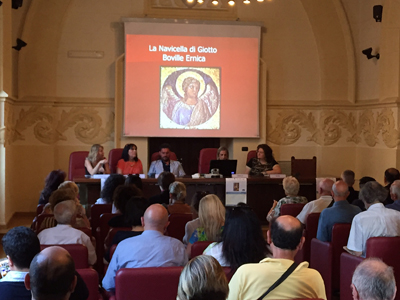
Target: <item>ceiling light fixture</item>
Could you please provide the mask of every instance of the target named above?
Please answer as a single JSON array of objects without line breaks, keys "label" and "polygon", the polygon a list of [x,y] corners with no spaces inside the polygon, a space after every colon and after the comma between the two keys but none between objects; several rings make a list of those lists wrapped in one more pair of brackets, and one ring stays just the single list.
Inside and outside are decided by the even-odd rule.
[{"label": "ceiling light fixture", "polygon": [[246,4],[250,4],[250,0],[244,0],[243,3]]},{"label": "ceiling light fixture", "polygon": [[218,5],[219,4],[218,0],[213,0],[212,3],[214,5]]},{"label": "ceiling light fixture", "polygon": [[229,2],[228,0],[228,4],[231,6],[234,6],[235,5],[235,1],[234,0],[230,0]]}]

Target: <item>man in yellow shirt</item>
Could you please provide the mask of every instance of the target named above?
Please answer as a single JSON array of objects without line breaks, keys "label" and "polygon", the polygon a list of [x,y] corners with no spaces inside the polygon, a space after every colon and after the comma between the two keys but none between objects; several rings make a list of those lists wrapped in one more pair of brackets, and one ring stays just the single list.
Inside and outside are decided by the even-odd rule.
[{"label": "man in yellow shirt", "polygon": [[[291,216],[283,215],[272,221],[270,229],[267,234],[267,240],[271,247],[273,258],[266,258],[257,264],[247,264],[243,265],[236,271],[229,284],[230,290],[228,300],[255,300],[262,296],[286,271],[293,264],[296,253],[302,248],[304,241],[302,224],[295,218]],[[315,298],[326,299],[325,288],[321,275],[316,270],[308,268],[309,262],[302,262],[296,268],[283,282],[262,299],[284,299],[307,298]]]}]

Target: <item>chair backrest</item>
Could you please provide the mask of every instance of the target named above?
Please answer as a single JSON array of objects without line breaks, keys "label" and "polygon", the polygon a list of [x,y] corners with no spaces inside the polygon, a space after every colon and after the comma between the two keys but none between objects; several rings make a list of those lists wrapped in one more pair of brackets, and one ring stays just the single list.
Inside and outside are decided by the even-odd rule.
[{"label": "chair backrest", "polygon": [[250,151],[249,151],[247,155],[247,159],[246,163],[250,161],[252,158],[256,158],[257,156],[257,152],[256,150],[252,150]]},{"label": "chair backrest", "polygon": [[295,204],[283,204],[281,207],[280,211],[280,215],[289,215],[295,217],[301,212],[305,204],[297,203],[293,203]]},{"label": "chair backrest", "polygon": [[148,300],[157,300],[161,299],[166,300],[175,300],[177,293],[180,275],[183,268],[181,267],[156,267],[154,268],[138,268],[120,269],[117,273],[115,279],[115,296],[117,300],[145,299]]},{"label": "chair backrest", "polygon": [[[111,244],[113,239],[115,235],[118,231],[131,231],[132,229],[132,227],[115,227],[110,229],[106,238],[105,243],[108,247],[109,247],[113,246]],[[107,243],[108,241],[108,245]]]},{"label": "chair backrest", "polygon": [[100,217],[98,227],[96,228],[96,232],[95,236],[96,240],[96,254],[98,259],[96,268],[99,274],[100,278],[102,278],[104,270],[104,263],[102,258],[103,258],[105,253],[104,244],[105,239],[110,229],[110,227],[108,224],[109,220],[118,215],[118,214],[107,213],[103,213]]},{"label": "chair backrest", "polygon": [[86,300],[96,300],[103,299],[100,294],[98,289],[99,281],[98,273],[93,269],[89,268],[85,268],[87,269],[78,269],[76,270],[82,278],[86,285],[89,291],[89,296]]},{"label": "chair backrest", "polygon": [[167,228],[167,235],[174,238],[178,239],[182,241],[185,234],[185,227],[186,223],[192,220],[193,220],[193,216],[191,213],[189,214],[174,213],[169,215],[169,222],[170,222]]},{"label": "chair backrest", "polygon": [[210,169],[210,161],[213,160],[217,159],[217,155],[218,149],[216,148],[205,148],[201,149],[199,156],[198,173],[202,174],[206,174],[209,173]]},{"label": "chair backrest", "polygon": [[197,256],[202,255],[204,251],[213,241],[198,241],[193,244],[191,250],[191,258],[193,258]]},{"label": "chair backrest", "polygon": [[117,166],[118,162],[121,158],[123,150],[123,148],[115,148],[109,151],[108,160],[110,171],[110,173],[113,174],[117,172]]},{"label": "chair backrest", "polygon": [[81,227],[77,228],[77,229],[83,232],[90,238],[92,237],[92,232],[90,228],[84,227]]},{"label": "chair backrest", "polygon": [[[161,159],[161,157],[159,153],[160,152],[156,152],[152,154],[151,158],[151,162],[154,161]],[[174,160],[176,161],[178,160],[176,154],[174,152],[170,152],[170,160]]]},{"label": "chair backrest", "polygon": [[85,175],[85,165],[84,167],[85,160],[89,153],[88,151],[77,151],[71,153],[69,159],[69,165],[68,180],[72,181],[77,177],[84,177]]},{"label": "chair backrest", "polygon": [[[54,215],[52,214],[40,214],[42,215],[38,215],[36,219],[36,234],[39,234],[42,230],[53,227],[57,225],[57,221],[54,219]],[[45,226],[44,225],[41,229],[43,222]]]},{"label": "chair backrest", "polygon": [[49,245],[45,244],[47,245],[40,245],[41,249],[42,250],[48,247],[53,246],[58,246],[63,248],[67,250],[70,254],[74,261],[76,270],[77,269],[82,269],[87,268],[89,267],[88,258],[88,250],[86,246],[81,244],[60,244],[54,245],[56,244]]},{"label": "chair backrest", "polygon": [[36,216],[40,215],[43,211],[45,205],[41,204],[39,204],[38,206],[37,204],[36,215]]},{"label": "chair backrest", "polygon": [[351,224],[347,223],[348,224],[342,223],[338,223],[333,226],[331,243],[332,245],[332,290],[340,289],[340,259],[341,253],[345,252],[342,246],[346,246],[350,232]]},{"label": "chair backrest", "polygon": [[112,204],[93,204],[91,207],[91,217],[90,221],[92,230],[92,236],[95,236],[97,227],[99,227],[100,217],[103,213],[111,213],[112,211]]},{"label": "chair backrest", "polygon": [[316,177],[316,172],[317,164],[315,155],[312,159],[296,159],[293,155],[291,158],[291,174],[298,179],[315,179]]},{"label": "chair backrest", "polygon": [[305,241],[303,245],[303,248],[296,254],[295,261],[298,263],[302,263],[300,262],[306,261],[310,262],[311,243],[311,239],[316,238],[318,228],[318,224],[320,213],[312,213],[307,216],[304,233]]},{"label": "chair backrest", "polygon": [[110,250],[110,254],[109,256],[111,262],[111,260],[113,255],[118,245],[117,244],[112,244],[114,245],[111,245]]}]

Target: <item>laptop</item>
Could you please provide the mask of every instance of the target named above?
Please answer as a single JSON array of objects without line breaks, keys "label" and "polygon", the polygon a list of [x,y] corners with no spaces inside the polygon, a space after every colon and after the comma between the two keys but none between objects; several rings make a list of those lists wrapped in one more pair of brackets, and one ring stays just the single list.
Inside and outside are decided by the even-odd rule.
[{"label": "laptop", "polygon": [[223,175],[224,178],[229,178],[234,174],[236,173],[237,164],[237,160],[211,160],[210,163],[210,169],[209,173],[211,173],[211,170],[217,168],[215,169],[219,169],[219,174]]}]

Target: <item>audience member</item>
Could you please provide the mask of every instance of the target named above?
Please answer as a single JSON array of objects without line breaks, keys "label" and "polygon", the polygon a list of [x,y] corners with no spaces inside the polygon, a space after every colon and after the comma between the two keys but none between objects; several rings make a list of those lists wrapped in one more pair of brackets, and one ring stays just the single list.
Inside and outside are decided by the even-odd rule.
[{"label": "audience member", "polygon": [[85,160],[84,166],[85,168],[85,175],[106,174],[110,174],[110,171],[108,161],[104,156],[104,147],[98,144],[94,144],[91,148],[88,156]]},{"label": "audience member", "polygon": [[308,215],[312,213],[317,213],[328,207],[332,206],[334,201],[331,194],[334,181],[330,179],[324,179],[319,182],[318,191],[320,198],[316,200],[310,202],[305,205],[300,213],[297,217],[302,224],[305,224],[307,219]]},{"label": "audience member", "polygon": [[218,148],[217,153],[217,160],[229,160],[229,152],[227,148],[228,147],[222,146]]},{"label": "audience member", "polygon": [[75,197],[74,199],[76,203],[77,207],[77,216],[75,226],[76,228],[80,228],[85,227],[90,228],[90,222],[87,217],[85,208],[81,205],[79,198],[79,188],[75,182],[71,181],[65,181],[57,188],[60,189],[70,189],[75,193]]},{"label": "audience member", "polygon": [[295,177],[289,176],[283,179],[283,187],[286,196],[278,201],[274,200],[273,205],[270,210],[267,216],[267,220],[271,223],[272,218],[277,217],[280,215],[280,210],[282,205],[285,204],[290,204],[299,203],[304,204],[308,202],[307,198],[306,198],[302,196],[298,196],[298,194],[300,187],[298,180]]},{"label": "audience member", "polygon": [[400,180],[395,180],[392,184],[390,188],[390,194],[391,198],[394,202],[391,204],[386,205],[386,208],[394,209],[395,210],[400,211]]},{"label": "audience member", "polygon": [[341,174],[341,178],[348,186],[349,196],[348,194],[347,200],[350,204],[351,203],[355,200],[358,199],[358,191],[355,191],[353,187],[353,186],[355,182],[355,173],[351,170],[346,170]]},{"label": "audience member", "polygon": [[[359,181],[359,185],[360,191],[362,188],[365,184],[366,183],[370,181],[377,181],[374,178],[366,176],[367,177],[362,177]],[[353,201],[352,204],[359,207],[362,211],[364,211],[366,210],[364,202],[360,199],[357,199]]]},{"label": "audience member", "polygon": [[143,185],[142,180],[138,175],[134,174],[130,174],[126,177],[125,184],[126,185],[133,185],[140,190],[143,191]]},{"label": "audience member", "polygon": [[137,146],[134,144],[127,144],[124,148],[120,159],[117,164],[117,174],[121,174],[125,175],[132,174],[142,174],[143,172],[143,168],[142,163],[140,159],[138,159],[137,150]]},{"label": "audience member", "polygon": [[223,228],[225,220],[225,208],[222,203],[220,199],[215,194],[210,194],[201,199],[199,206],[199,213],[200,227],[196,228],[190,238],[186,249],[189,258],[191,254],[191,248],[194,243],[198,241],[220,241]]},{"label": "audience member", "polygon": [[35,233],[30,229],[20,226],[21,227],[16,227],[8,231],[6,235],[2,239],[2,243],[3,249],[9,261],[10,271],[4,278],[0,280],[0,299],[31,299],[31,293],[25,288],[24,281],[25,276],[29,271],[30,264],[35,255],[40,252],[40,243]]},{"label": "audience member", "polygon": [[279,165],[274,158],[272,150],[267,144],[261,144],[257,146],[257,157],[249,160],[246,165],[246,174],[257,176],[262,176],[264,175],[277,173],[279,174],[281,173],[281,169]]},{"label": "audience member", "polygon": [[173,173],[167,172],[163,172],[158,176],[157,183],[161,191],[161,194],[153,196],[149,198],[149,203],[150,205],[158,203],[159,204],[163,204],[168,205],[169,203],[169,187],[174,181],[175,183],[175,176]]},{"label": "audience member", "polygon": [[26,288],[31,290],[33,300],[46,300],[50,299],[55,300],[65,300],[70,298],[70,296],[74,291],[77,284],[77,280],[74,262],[68,251],[60,247],[55,246],[53,247],[48,247],[34,257],[30,265],[29,273],[27,275],[25,279]]},{"label": "audience member", "polygon": [[341,180],[335,183],[332,188],[332,195],[335,202],[332,207],[322,210],[319,220],[318,224],[317,239],[326,242],[330,242],[332,237],[332,229],[335,223],[351,223],[355,215],[361,212],[361,209],[358,207],[350,204],[347,200],[350,194],[348,184]]},{"label": "audience member", "polygon": [[366,183],[360,191],[360,197],[363,201],[367,210],[358,214],[353,219],[347,246],[345,250],[352,254],[365,257],[366,246],[366,242],[370,237],[383,236],[390,237],[392,236],[400,236],[400,212],[392,209],[385,208],[382,202],[386,199],[388,191],[376,181],[372,181]]},{"label": "audience member", "polygon": [[147,200],[142,197],[135,197],[130,198],[126,204],[125,209],[126,213],[124,215],[124,224],[129,226],[133,229],[130,231],[125,231],[123,230],[117,231],[111,241],[109,241],[109,234],[105,240],[105,246],[106,250],[105,259],[110,262],[110,246],[119,244],[123,240],[135,236],[142,234],[144,229],[142,225],[141,220],[147,207]]},{"label": "audience member", "polygon": [[387,198],[383,202],[384,205],[391,204],[393,203],[393,201],[390,196],[390,189],[391,185],[395,180],[399,180],[400,178],[400,171],[394,168],[390,168],[386,170],[384,174],[384,178],[385,188],[388,192]]},{"label": "audience member", "polygon": [[[229,284],[230,290],[228,300],[254,299],[258,299],[263,295],[262,299],[285,299],[308,298],[315,298],[326,299],[324,283],[320,274],[315,270],[308,268],[308,262],[303,262],[298,265],[294,262],[294,258],[297,252],[302,248],[304,241],[302,224],[295,218],[289,215],[285,215],[272,220],[270,229],[267,233],[267,240],[271,247],[274,258],[266,258],[258,263],[248,264],[242,265],[233,276]],[[294,268],[292,273],[279,285],[265,296],[266,291],[291,267]]]},{"label": "audience member", "polygon": [[185,203],[186,193],[186,186],[182,182],[174,181],[169,187],[170,199],[170,203],[167,208],[169,213],[169,214],[180,213],[191,213],[191,207],[187,204]]},{"label": "audience member", "polygon": [[112,258],[106,274],[102,282],[104,288],[108,291],[113,291],[115,288],[115,278],[117,271],[121,268],[159,267],[178,266],[182,266],[186,264],[187,258],[184,245],[177,239],[166,236],[163,234],[169,224],[168,219],[168,212],[161,204],[154,204],[147,209],[142,220],[142,224],[144,231],[141,235],[126,239],[119,243]]},{"label": "audience member", "polygon": [[39,200],[39,205],[44,205],[48,203],[51,195],[65,179],[66,177],[66,173],[59,169],[58,170],[54,170],[49,173],[45,180],[45,186],[41,193]]},{"label": "audience member", "polygon": [[103,188],[100,193],[101,198],[97,199],[98,200],[94,203],[97,204],[113,204],[112,213],[116,213],[117,211],[113,202],[113,196],[115,191],[117,187],[125,184],[125,178],[123,175],[117,174],[112,174],[105,180]]},{"label": "audience member", "polygon": [[131,225],[125,223],[126,217],[125,219],[126,213],[126,205],[129,199],[133,197],[142,197],[142,192],[137,188],[133,185],[129,186],[125,185],[117,187],[114,193],[113,200],[114,206],[115,204],[116,212],[120,215],[117,215],[109,220],[108,225],[111,227],[130,227]]},{"label": "audience member", "polygon": [[219,263],[212,256],[202,255],[194,258],[185,266],[180,276],[178,290],[177,300],[225,300],[227,297],[229,292],[229,288],[227,279],[223,269]]},{"label": "audience member", "polygon": [[199,217],[198,219],[199,204],[202,198],[209,194],[208,192],[204,191],[196,191],[196,192],[193,196],[191,203],[192,212],[193,218],[193,220],[186,223],[185,228],[185,235],[183,239],[183,242],[186,246],[189,242],[189,240],[191,236],[196,229],[201,226],[200,221]]},{"label": "audience member", "polygon": [[161,157],[161,159],[152,162],[149,169],[148,176],[154,176],[155,174],[159,174],[163,172],[168,172],[172,173],[177,177],[182,177],[186,175],[184,171],[180,162],[172,160],[170,160],[170,150],[171,148],[169,144],[162,144],[159,149],[159,153]]},{"label": "audience member", "polygon": [[[26,289],[24,282],[25,277],[29,270],[31,262],[35,256],[40,252],[40,243],[38,238],[33,231],[25,227],[20,226],[9,230],[2,240],[3,249],[9,261],[10,271],[4,278],[0,280],[0,300],[6,300],[13,299],[28,300],[32,299],[31,292]],[[74,293],[70,295],[70,300],[83,300],[88,298],[89,292],[83,280],[77,272],[77,285]]]},{"label": "audience member", "polygon": [[57,222],[58,223],[56,227],[46,229],[37,234],[41,244],[49,245],[66,244],[82,244],[86,246],[88,250],[89,257],[89,264],[92,265],[96,262],[96,253],[92,243],[89,236],[88,236],[83,232],[74,228],[73,229],[71,225],[76,216],[76,205],[74,200],[67,200],[57,204],[54,209],[54,216]]},{"label": "audience member", "polygon": [[247,206],[235,206],[233,207],[227,207],[226,212],[225,226],[221,236],[221,242],[217,243],[217,242],[210,244],[203,254],[210,255],[217,259],[222,266],[231,268],[232,274],[242,265],[248,263],[257,263],[271,254],[268,248],[262,231],[260,222],[257,216],[251,208]]},{"label": "audience member", "polygon": [[378,258],[369,258],[362,261],[357,267],[353,275],[351,287],[352,290],[353,300],[392,300],[395,298],[397,289],[394,275],[393,268],[388,266]]}]

